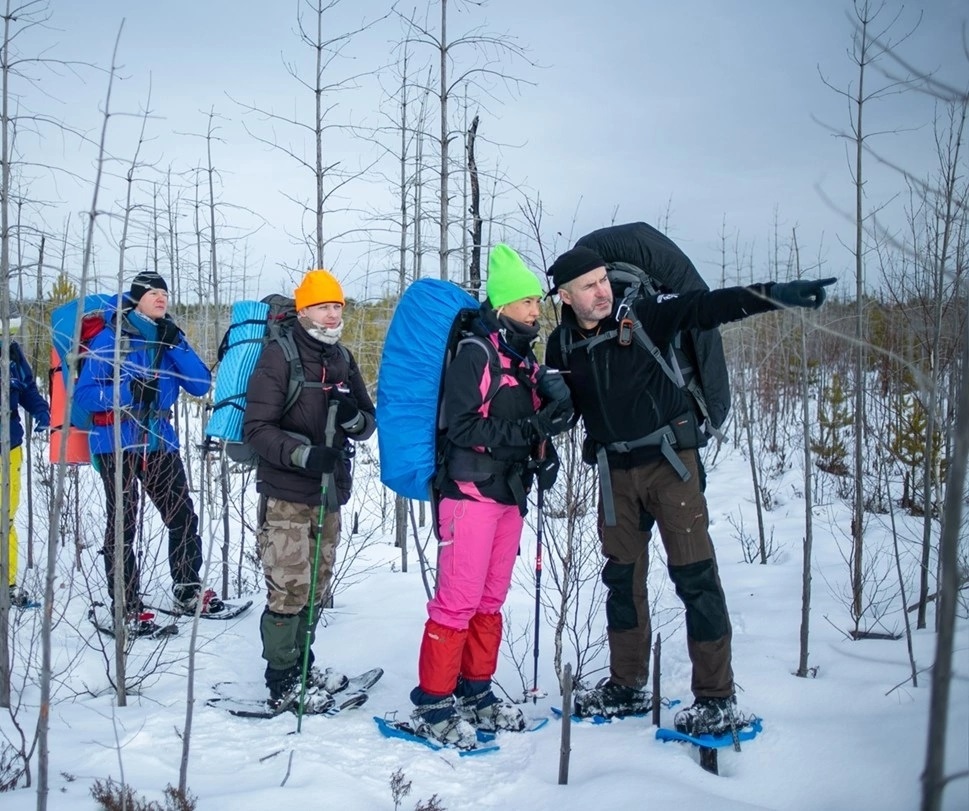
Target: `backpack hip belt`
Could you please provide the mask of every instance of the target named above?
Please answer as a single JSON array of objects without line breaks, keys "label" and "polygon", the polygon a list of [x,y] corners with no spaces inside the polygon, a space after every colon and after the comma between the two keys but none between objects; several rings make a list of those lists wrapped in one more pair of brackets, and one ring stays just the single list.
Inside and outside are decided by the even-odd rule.
[{"label": "backpack hip belt", "polygon": [[604,516],[606,526],[616,526],[615,508],[607,452],[626,453],[639,448],[652,446],[659,447],[661,454],[683,481],[688,481],[692,476],[676,453],[678,447],[677,438],[672,427],[667,425],[643,437],[633,440],[619,441],[599,446],[596,452],[596,458]]},{"label": "backpack hip belt", "polygon": [[[526,471],[526,460],[499,460],[488,454],[457,448],[457,457],[450,458],[439,466],[433,484],[434,489],[440,491],[446,478],[450,476],[453,481],[481,482],[492,477],[504,479],[508,486],[522,515],[527,513],[527,498],[522,479]],[[452,466],[453,461],[458,461],[458,465]]]},{"label": "backpack hip belt", "polygon": [[[120,411],[121,421],[132,420],[139,422],[146,419],[155,418],[163,420],[170,420],[174,414],[171,409],[129,409]],[[92,425],[100,427],[104,427],[113,425],[115,420],[115,414],[114,410],[100,412],[96,412],[92,414]]]}]

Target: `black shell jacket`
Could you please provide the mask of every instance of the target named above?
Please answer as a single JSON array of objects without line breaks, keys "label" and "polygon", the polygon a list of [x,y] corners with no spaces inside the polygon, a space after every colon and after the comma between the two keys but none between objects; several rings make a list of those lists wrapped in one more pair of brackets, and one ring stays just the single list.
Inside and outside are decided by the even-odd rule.
[{"label": "black shell jacket", "polygon": [[[257,471],[257,493],[293,502],[317,507],[321,502],[321,476],[292,464],[291,454],[304,442],[290,433],[307,438],[312,445],[324,442],[329,399],[326,389],[330,384],[348,388],[365,418],[363,429],[349,439],[365,440],[373,434],[376,426],[374,406],[353,356],[348,352],[349,363],[337,346],[322,343],[311,337],[298,322],[292,332],[304,370],[306,381],[323,381],[324,388],[304,387],[291,409],[283,414],[288,386],[289,369],[282,350],[276,341],[267,344],[247,385],[247,402],[243,426],[244,438],[260,456]],[[339,504],[348,502],[352,482],[349,466],[337,465],[334,478]],[[333,446],[343,447],[347,438],[345,431],[337,424]]]},{"label": "black shell jacket", "polygon": [[509,482],[509,476],[518,475],[523,491],[528,491],[532,481],[532,472],[526,468],[532,452],[534,432],[526,420],[537,412],[540,402],[534,386],[539,365],[529,347],[513,340],[511,347],[500,336],[497,323],[486,306],[471,329],[495,348],[502,369],[499,387],[490,401],[485,401],[492,375],[490,354],[474,340],[463,343],[445,372],[443,403],[447,432],[444,474],[439,480],[439,489],[442,496],[460,499],[490,499],[502,504],[519,504]]},{"label": "black shell jacket", "polygon": [[[642,269],[667,292],[682,293],[710,289],[689,258],[668,236],[645,222],[634,222],[600,228],[578,239],[575,245],[593,249],[606,263],[625,262]],[[712,422],[718,429],[724,422],[730,409],[731,401],[728,376],[720,333],[715,330],[687,330],[683,336],[685,345],[692,348],[685,353],[695,365]]]},{"label": "black shell jacket", "polygon": [[[571,392],[576,413],[582,416],[588,436],[600,446],[623,440],[639,439],[665,426],[692,407],[689,397],[667,376],[649,352],[636,341],[624,347],[614,340],[596,344],[590,352],[581,347],[570,352],[566,380]],[[693,328],[705,330],[758,313],[777,309],[762,296],[770,289],[763,284],[751,288],[739,287],[644,297],[636,303],[636,312],[644,329],[661,351],[665,352],[678,331]],[[562,305],[562,323],[549,335],[545,363],[552,368],[564,368],[560,336],[561,330],[571,330],[574,342],[617,327],[615,311],[594,330],[581,331],[570,306]],[[609,467],[628,469],[659,458],[659,447],[646,446],[624,453],[608,452]]]}]

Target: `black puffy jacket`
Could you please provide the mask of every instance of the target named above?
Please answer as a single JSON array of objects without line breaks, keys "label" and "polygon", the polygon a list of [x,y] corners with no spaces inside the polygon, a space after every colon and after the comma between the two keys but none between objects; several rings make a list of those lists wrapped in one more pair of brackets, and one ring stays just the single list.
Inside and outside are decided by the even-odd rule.
[{"label": "black puffy jacket", "polygon": [[[279,343],[270,342],[263,351],[247,386],[247,403],[243,426],[244,438],[260,456],[257,471],[257,490],[260,494],[317,507],[321,502],[321,477],[292,464],[291,455],[304,442],[290,434],[295,432],[315,444],[324,443],[327,414],[330,399],[326,389],[330,384],[348,387],[365,418],[362,430],[348,437],[338,424],[333,445],[342,448],[346,439],[361,440],[369,438],[375,430],[375,409],[352,353],[347,353],[348,361],[339,346],[326,344],[312,338],[298,322],[292,332],[303,367],[306,381],[323,381],[324,388],[304,387],[289,412],[283,413],[289,381],[289,368]],[[349,466],[338,465],[334,477],[339,504],[345,504],[349,498],[352,480]]]}]

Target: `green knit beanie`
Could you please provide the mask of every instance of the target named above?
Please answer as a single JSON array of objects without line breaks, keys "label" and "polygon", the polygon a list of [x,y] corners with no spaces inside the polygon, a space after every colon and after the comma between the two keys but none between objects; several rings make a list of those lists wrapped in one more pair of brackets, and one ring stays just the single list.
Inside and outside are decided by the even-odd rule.
[{"label": "green knit beanie", "polygon": [[516,252],[505,244],[496,244],[490,253],[486,289],[488,299],[492,307],[496,309],[515,301],[530,297],[543,297],[543,291],[538,278],[529,270]]}]

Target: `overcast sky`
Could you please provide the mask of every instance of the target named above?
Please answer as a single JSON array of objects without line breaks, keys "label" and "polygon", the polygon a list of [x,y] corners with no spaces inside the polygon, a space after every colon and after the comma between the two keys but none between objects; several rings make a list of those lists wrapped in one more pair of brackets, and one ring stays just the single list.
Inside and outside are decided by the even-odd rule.
[{"label": "overcast sky", "polygon": [[[828,272],[844,275],[851,258],[839,242],[851,229],[835,207],[850,208],[853,195],[844,143],[823,126],[847,130],[850,110],[845,100],[823,84],[820,73],[842,89],[858,83],[851,58],[850,2],[785,0],[490,0],[480,8],[450,0],[449,38],[472,30],[516,38],[534,64],[508,62],[507,71],[528,82],[515,91],[502,85],[481,105],[479,160],[544,204],[543,240],[552,252],[563,250],[582,234],[611,222],[669,220],[669,234],[688,252],[711,283],[719,284],[719,240],[725,219],[730,242],[751,258],[755,278],[767,278],[768,247],[776,217],[783,241],[796,225],[804,257],[822,257]],[[280,265],[298,266],[305,257],[295,240],[301,228],[298,211],[285,196],[310,199],[312,178],[285,156],[254,141],[241,126],[271,138],[269,126],[237,105],[239,101],[290,115],[310,107],[312,98],[285,73],[284,60],[294,61],[305,74],[312,56],[294,34],[297,0],[170,0],[155,3],[126,0],[53,0],[48,27],[33,30],[20,47],[41,44],[49,57],[108,65],[119,24],[125,19],[118,58],[125,79],[114,89],[113,110],[137,113],[151,93],[152,120],[148,122],[143,159],[181,171],[205,161],[202,134],[210,107],[221,117],[213,156],[222,181],[221,200],[256,212],[227,214],[243,231],[262,226],[222,262],[248,269],[259,277],[260,295],[289,283]],[[900,49],[908,60],[963,87],[969,85],[969,63],[962,51],[962,31],[969,14],[964,0],[926,2],[922,24]],[[869,107],[868,127],[911,132],[881,136],[872,145],[918,173],[931,169],[933,104],[917,94],[893,95]],[[97,137],[107,80],[93,70],[60,71],[21,91],[30,110],[41,109]],[[77,171],[79,182],[60,177],[44,199],[63,200],[75,214],[89,206],[94,154],[71,139],[47,134],[40,144],[23,137],[23,153]],[[379,272],[394,259],[347,240],[327,252],[327,261],[357,294],[380,292]],[[387,20],[356,40],[333,76],[391,64],[402,29],[399,20]],[[379,125],[381,98],[375,79],[341,95],[334,119]],[[347,30],[383,13],[387,4],[377,0],[346,0],[331,16],[332,32]],[[371,183],[348,186],[340,205],[391,211],[394,202]],[[109,124],[109,150],[130,162],[140,121],[120,118]],[[871,163],[869,200],[878,205],[902,186],[897,177]],[[906,6],[893,30],[897,38],[914,25],[920,10]],[[522,198],[505,188],[496,208],[513,212]],[[63,229],[64,207],[45,210],[52,231]],[[371,158],[359,145],[342,156],[348,165]],[[534,241],[518,240],[533,265],[540,262]],[[102,207],[119,200],[124,192],[108,183]],[[888,2],[879,29],[899,11],[899,4]],[[278,128],[278,139],[295,144],[294,133]],[[491,239],[517,240],[510,232],[491,232]],[[427,50],[415,53],[415,61],[431,60]],[[871,72],[870,88],[886,80]],[[103,224],[115,237],[118,224]]]}]

